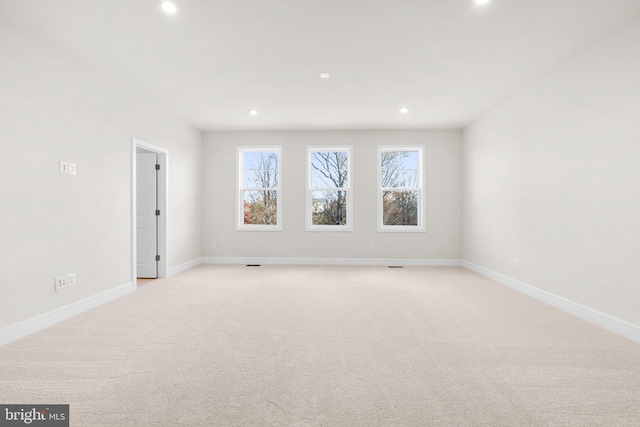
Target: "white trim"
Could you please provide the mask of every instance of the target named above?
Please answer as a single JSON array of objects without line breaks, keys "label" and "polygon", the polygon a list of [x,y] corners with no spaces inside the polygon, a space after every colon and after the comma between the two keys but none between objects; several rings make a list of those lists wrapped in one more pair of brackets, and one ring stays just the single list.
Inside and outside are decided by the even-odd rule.
[{"label": "white trim", "polygon": [[462,265],[465,268],[532,297],[593,324],[608,330],[622,336],[635,342],[640,343],[640,327],[564,298],[532,286],[486,268],[463,260]]},{"label": "white trim", "polygon": [[[261,146],[236,146],[236,231],[282,231],[283,225],[283,219],[282,174],[283,155],[282,154],[282,145],[266,146]],[[277,221],[276,225],[248,224],[244,224],[244,220],[243,191],[251,191],[251,189],[243,187],[243,179],[244,161],[241,155],[244,152],[278,152],[278,187],[270,190],[277,192],[276,209]]]},{"label": "white trim", "polygon": [[[327,146],[308,145],[306,148],[306,160],[305,217],[305,231],[310,232],[349,232],[353,231],[353,208],[354,204],[353,199],[353,145]],[[347,186],[343,188],[328,188],[327,191],[343,191],[347,193],[347,217],[345,225],[314,225],[312,222],[312,191],[323,191],[323,189],[315,188],[311,187],[311,152],[333,152],[346,152],[348,156],[347,169]]]},{"label": "white trim", "polygon": [[[424,159],[425,145],[400,145],[396,146],[382,145],[378,145],[377,150],[377,211],[376,215],[377,221],[377,232],[419,232],[426,232],[425,221],[425,198],[424,167],[425,163]],[[419,184],[418,188],[407,188],[402,190],[408,190],[417,191],[419,199],[418,204],[418,224],[415,226],[405,226],[383,225],[383,205],[382,194],[383,192],[381,180],[381,155],[383,151],[418,151],[419,155],[418,160],[418,180]]]},{"label": "white trim", "polygon": [[115,288],[46,313],[0,330],[0,346],[16,340],[41,330],[94,308],[129,294],[135,292],[135,286],[132,282]]},{"label": "white trim", "polygon": [[171,277],[185,271],[202,264],[202,258],[197,258],[192,260],[170,268],[169,268],[167,277]]},{"label": "white trim", "polygon": [[380,266],[462,266],[462,260],[456,259],[387,259],[365,258],[291,258],[269,257],[202,257],[202,264],[254,264],[277,265],[345,265]]},{"label": "white trim", "polygon": [[134,285],[134,289],[137,288],[137,246],[136,239],[137,219],[136,210],[137,206],[136,191],[136,156],[138,147],[154,152],[158,155],[158,164],[160,164],[160,170],[158,174],[158,208],[161,212],[158,221],[158,253],[160,257],[158,264],[158,278],[163,278],[168,277],[168,268],[169,262],[168,255],[169,251],[168,236],[168,225],[169,176],[168,172],[169,164],[169,151],[134,137],[132,139],[132,174],[131,178],[132,188],[131,192],[132,196],[131,203],[132,222],[131,249],[132,265],[131,280]]}]

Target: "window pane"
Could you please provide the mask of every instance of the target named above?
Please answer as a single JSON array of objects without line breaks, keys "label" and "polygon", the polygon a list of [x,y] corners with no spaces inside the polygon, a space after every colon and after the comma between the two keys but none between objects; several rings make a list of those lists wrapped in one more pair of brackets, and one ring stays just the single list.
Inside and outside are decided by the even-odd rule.
[{"label": "window pane", "polygon": [[345,225],[347,221],[347,191],[335,191],[312,191],[312,225]]},{"label": "window pane", "polygon": [[311,153],[311,188],[343,188],[347,186],[348,172],[348,153],[340,151],[336,152],[324,152],[319,151]]},{"label": "window pane", "polygon": [[243,224],[277,225],[277,191],[243,191]]},{"label": "window pane", "polygon": [[401,187],[408,188],[419,188],[419,151],[381,151],[381,188],[388,188]]},{"label": "window pane", "polygon": [[418,191],[383,191],[383,225],[402,226],[418,226]]},{"label": "window pane", "polygon": [[278,152],[245,151],[243,154],[243,188],[278,188]]}]

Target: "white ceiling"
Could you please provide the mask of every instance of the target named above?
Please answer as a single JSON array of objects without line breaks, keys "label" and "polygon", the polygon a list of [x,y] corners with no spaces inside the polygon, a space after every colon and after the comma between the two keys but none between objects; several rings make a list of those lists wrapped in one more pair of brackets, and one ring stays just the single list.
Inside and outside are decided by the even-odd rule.
[{"label": "white ceiling", "polygon": [[[161,12],[158,0],[0,0],[0,12],[49,40],[107,70],[149,98],[203,131],[226,129],[367,129],[390,128],[461,128],[536,79],[640,13],[640,0],[494,0],[482,8],[467,0],[176,0],[180,11],[172,17]],[[322,72],[330,72],[333,78],[324,80],[317,76]],[[397,110],[406,105],[411,111],[404,115]],[[254,117],[247,113],[253,107],[261,112]]]}]

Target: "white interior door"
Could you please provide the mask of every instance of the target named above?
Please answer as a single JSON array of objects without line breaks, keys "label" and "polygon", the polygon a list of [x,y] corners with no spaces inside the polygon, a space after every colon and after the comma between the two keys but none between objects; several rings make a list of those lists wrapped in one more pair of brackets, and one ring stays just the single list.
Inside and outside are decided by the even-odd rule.
[{"label": "white interior door", "polygon": [[157,246],[157,172],[156,168],[157,160],[157,155],[154,153],[142,153],[138,152],[136,156],[137,161],[136,172],[136,181],[137,249],[137,278],[157,278],[157,266],[158,262],[156,257],[158,253]]}]

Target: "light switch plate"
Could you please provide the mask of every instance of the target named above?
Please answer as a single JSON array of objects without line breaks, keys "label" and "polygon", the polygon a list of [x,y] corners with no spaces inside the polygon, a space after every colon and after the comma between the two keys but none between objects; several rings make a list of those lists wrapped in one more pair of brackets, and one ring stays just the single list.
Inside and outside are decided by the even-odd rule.
[{"label": "light switch plate", "polygon": [[59,164],[59,173],[62,174],[68,174],[69,172],[69,166],[68,162],[62,161],[60,161]]}]

